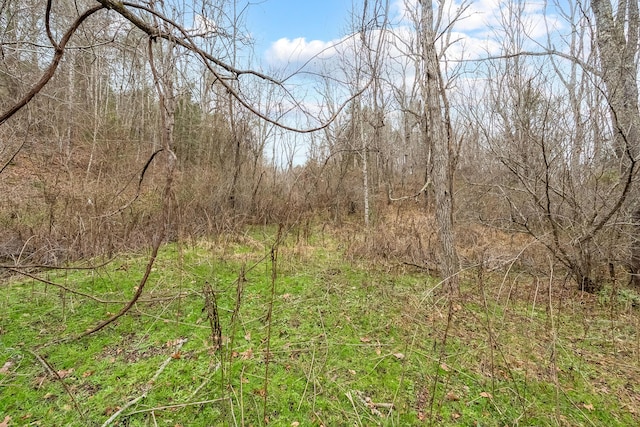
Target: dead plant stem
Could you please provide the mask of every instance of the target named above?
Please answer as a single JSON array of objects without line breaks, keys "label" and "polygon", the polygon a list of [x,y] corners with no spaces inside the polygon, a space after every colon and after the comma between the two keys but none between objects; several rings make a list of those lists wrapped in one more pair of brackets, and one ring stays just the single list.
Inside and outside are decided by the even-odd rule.
[{"label": "dead plant stem", "polygon": [[552,292],[552,284],[554,277],[553,264],[550,260],[550,271],[548,289],[548,314],[550,322],[551,348],[550,362],[551,368],[551,374],[555,388],[555,401],[556,419],[560,419],[561,412],[559,399],[560,389],[557,372],[557,350],[556,346],[557,336],[553,311]]},{"label": "dead plant stem", "polygon": [[434,377],[429,407],[429,419],[430,425],[434,425],[434,417],[433,417],[437,388],[440,378],[440,367],[443,363],[446,351],[446,346],[451,325],[452,325],[454,309],[454,296],[449,292],[449,306],[446,325],[440,348],[439,356],[438,358],[435,377]]},{"label": "dead plant stem", "polygon": [[491,393],[495,396],[495,366],[494,343],[494,336],[489,311],[483,274],[484,270],[481,264],[478,271],[478,283],[480,287],[483,301],[483,306],[485,314],[486,326],[489,339],[489,345],[488,345],[490,354],[491,374]]},{"label": "dead plant stem", "polygon": [[[143,393],[135,398],[129,401],[109,417],[102,425],[102,427],[106,427],[113,423],[122,413],[146,397],[151,389],[153,385],[172,360],[174,360],[173,354],[177,353],[187,341],[187,339],[179,339],[172,354],[163,362],[153,376],[143,388]],[[163,408],[154,408],[152,409],[133,412],[128,414],[129,415],[136,413],[155,411]]]},{"label": "dead plant stem", "polygon": [[51,364],[34,351],[30,350],[26,350],[31,354],[38,360],[54,379],[55,379],[61,384],[72,401],[74,406],[81,418],[86,424],[88,422],[78,403],[73,394],[69,388],[64,381],[60,374],[54,368]]},{"label": "dead plant stem", "polygon": [[267,315],[267,337],[266,342],[265,365],[264,395],[263,406],[263,421],[268,424],[267,409],[269,375],[270,351],[272,324],[272,317],[273,307],[275,300],[275,294],[277,274],[277,262],[278,248],[282,235],[283,228],[281,224],[278,229],[276,240],[272,246],[270,253],[271,267],[271,289]]},{"label": "dead plant stem", "polygon": [[164,410],[168,410],[188,407],[189,406],[194,406],[203,405],[207,404],[220,402],[226,400],[226,398],[218,398],[214,399],[206,400],[203,401],[191,402],[179,404],[169,405],[140,410],[134,411],[126,414],[128,416],[136,414],[146,413]]}]

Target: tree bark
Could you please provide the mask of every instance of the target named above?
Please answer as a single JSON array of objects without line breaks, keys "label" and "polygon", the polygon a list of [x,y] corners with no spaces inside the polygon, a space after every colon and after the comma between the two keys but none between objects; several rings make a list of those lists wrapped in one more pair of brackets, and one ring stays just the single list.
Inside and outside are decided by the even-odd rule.
[{"label": "tree bark", "polygon": [[445,109],[444,88],[440,71],[438,57],[435,46],[436,34],[434,27],[433,5],[432,0],[421,0],[421,34],[423,70],[422,83],[423,107],[423,129],[425,133],[425,143],[432,148],[432,179],[435,196],[435,211],[441,252],[440,257],[440,269],[444,279],[445,289],[451,293],[458,291],[458,279],[459,261],[455,244],[453,225],[453,197],[452,184],[451,137]]},{"label": "tree bark", "polygon": [[[606,90],[614,136],[615,151],[623,168],[632,167],[640,153],[640,113],[638,103],[638,55],[640,35],[640,21],[638,1],[619,2],[619,10],[614,14],[610,0],[591,0],[591,7],[595,18],[597,43],[602,71],[602,77]],[[636,205],[631,216],[632,228],[632,239],[630,251],[629,268],[631,275],[631,282],[636,288],[640,288],[640,205]],[[635,187],[634,192],[639,192]]]}]

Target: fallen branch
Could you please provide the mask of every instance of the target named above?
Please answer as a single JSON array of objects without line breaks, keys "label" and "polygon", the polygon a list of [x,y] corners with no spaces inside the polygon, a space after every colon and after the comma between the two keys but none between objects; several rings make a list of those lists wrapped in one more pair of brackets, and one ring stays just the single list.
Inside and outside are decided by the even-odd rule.
[{"label": "fallen branch", "polygon": [[[143,399],[146,398],[152,387],[155,382],[164,370],[173,359],[173,354],[179,351],[188,340],[186,339],[179,339],[173,352],[160,366],[152,378],[148,382],[143,389],[143,393],[139,396],[129,401],[125,404],[102,424],[102,427],[105,427],[109,425],[128,408],[134,405]],[[144,412],[143,410],[138,412]]]},{"label": "fallen branch", "polygon": [[219,402],[221,401],[228,400],[227,396],[222,398],[213,399],[202,401],[185,403],[181,404],[168,405],[131,412],[126,415],[129,416],[135,414],[153,412],[157,411],[164,410],[179,408],[183,408],[189,406],[193,406],[206,404]]},{"label": "fallen branch", "polygon": [[17,269],[22,268],[37,269],[60,270],[95,270],[104,267],[112,262],[116,258],[114,257],[102,263],[97,265],[81,266],[59,266],[43,264],[18,264],[8,265],[4,264],[0,265],[0,268],[5,269]]},{"label": "fallen branch", "polygon": [[391,201],[399,201],[406,200],[412,198],[417,198],[421,194],[426,191],[431,184],[431,179],[429,178],[422,188],[416,193],[412,195],[404,196],[396,198],[392,197],[391,194],[391,189],[389,189],[388,194],[388,199]]},{"label": "fallen branch", "polygon": [[96,326],[82,333],[74,339],[77,340],[92,334],[102,329],[116,320],[126,313],[136,302],[142,294],[144,287],[147,282],[158,253],[162,241],[162,237],[158,236],[153,246],[152,253],[147,265],[145,272],[138,285],[136,292],[131,300],[117,313],[108,319],[100,323]]},{"label": "fallen branch", "polygon": [[[6,269],[15,273],[25,276],[42,283],[56,287],[72,294],[88,298],[102,304],[125,304],[129,302],[125,300],[104,300],[96,296],[79,291],[71,289],[63,285],[37,276],[11,267],[6,267]],[[191,294],[187,292],[182,292],[177,295],[167,296],[161,296],[154,298],[140,299],[136,302],[147,303],[171,300],[184,297]]]},{"label": "fallen branch", "polygon": [[5,268],[8,270],[17,274],[25,276],[42,283],[56,287],[72,294],[88,298],[95,301],[103,304],[116,303],[122,303],[122,301],[117,301],[103,300],[99,298],[89,294],[71,289],[61,284],[56,283],[24,271],[19,270],[15,268]]},{"label": "fallen branch", "polygon": [[48,373],[61,384],[69,396],[83,421],[87,422],[83,413],[77,401],[71,391],[63,380],[63,379],[50,363],[43,358],[38,354],[31,350],[26,350],[31,354],[40,362]]}]

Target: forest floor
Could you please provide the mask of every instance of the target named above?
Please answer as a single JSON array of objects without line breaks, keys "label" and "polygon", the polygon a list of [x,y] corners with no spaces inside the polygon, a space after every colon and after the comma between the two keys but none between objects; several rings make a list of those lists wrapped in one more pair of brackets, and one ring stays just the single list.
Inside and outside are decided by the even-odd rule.
[{"label": "forest floor", "polygon": [[[629,290],[608,286],[597,296],[579,292],[561,276],[540,278],[512,267],[493,272],[470,269],[461,274],[461,296],[450,301],[440,290],[439,281],[420,269],[398,262],[377,262],[352,256],[341,238],[318,229],[303,239],[292,234],[276,245],[274,228],[253,228],[243,235],[163,246],[140,299],[127,313],[98,332],[79,339],[74,338],[121,310],[135,293],[150,254],[125,254],[94,270],[31,270],[32,277],[15,276],[0,283],[0,426],[38,425],[43,426],[297,426],[634,426],[640,424],[640,297]],[[206,282],[214,289],[222,340],[222,348],[215,350],[212,328],[203,291]]]}]

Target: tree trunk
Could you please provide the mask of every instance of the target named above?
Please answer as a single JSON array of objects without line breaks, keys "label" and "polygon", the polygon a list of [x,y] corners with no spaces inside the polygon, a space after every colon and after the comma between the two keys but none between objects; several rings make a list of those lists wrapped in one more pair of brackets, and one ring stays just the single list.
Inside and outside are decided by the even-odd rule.
[{"label": "tree trunk", "polygon": [[[615,150],[624,169],[634,166],[640,152],[640,113],[638,105],[638,85],[637,81],[638,67],[638,54],[640,34],[640,19],[637,1],[621,2],[614,16],[613,7],[609,0],[591,0],[591,7],[595,17],[597,43],[602,71],[602,78],[605,85],[614,135]],[[629,263],[632,284],[640,289],[640,206],[636,205],[631,216],[632,228],[632,238]],[[638,189],[634,188],[634,192],[637,198]]]},{"label": "tree trunk", "polygon": [[459,269],[459,262],[455,244],[453,225],[453,201],[450,138],[449,126],[446,120],[447,115],[445,109],[444,92],[437,53],[435,48],[436,34],[434,29],[433,8],[432,0],[421,0],[421,15],[422,59],[424,66],[424,74],[422,78],[423,106],[423,128],[426,138],[426,144],[432,148],[432,180],[435,194],[436,216],[439,240],[441,248],[440,261],[440,269],[445,281],[445,289],[451,293],[458,290],[458,284],[457,273]]}]

